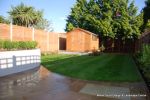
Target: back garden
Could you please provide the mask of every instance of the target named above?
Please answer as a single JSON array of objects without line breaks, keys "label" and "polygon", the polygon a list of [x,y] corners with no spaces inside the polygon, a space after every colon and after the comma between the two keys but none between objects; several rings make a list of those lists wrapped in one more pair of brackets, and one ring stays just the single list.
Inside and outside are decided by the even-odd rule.
[{"label": "back garden", "polygon": [[[67,76],[86,80],[101,81],[123,82],[135,82],[142,81],[141,74],[140,76],[139,70],[148,84],[149,86],[150,78],[150,68],[149,70],[150,62],[150,46],[147,44],[145,44],[140,51],[134,54],[116,53],[111,53],[95,52],[95,51],[88,55],[79,55],[55,54],[43,54],[42,57],[42,65],[54,72]],[[32,49],[36,47],[38,43],[27,41],[29,42],[17,41],[12,41],[14,42],[9,41],[5,41],[1,40],[0,43],[0,50],[3,51],[9,50],[28,49]]]},{"label": "back garden", "polygon": [[[42,82],[52,79],[48,84],[48,81],[45,82],[46,90],[55,80],[57,84],[53,84],[52,87],[56,86],[59,90],[66,84],[67,89],[73,93],[67,83],[68,82],[72,84],[74,80],[78,81],[97,82],[111,83],[128,84],[128,91],[130,88],[129,95],[132,90],[132,86],[129,84],[136,83],[141,85],[141,83],[146,83],[150,91],[150,38],[148,38],[149,42],[145,42],[143,38],[147,38],[148,37],[143,35],[146,29],[150,29],[150,17],[149,13],[150,9],[150,0],[146,0],[146,5],[141,12],[142,13],[137,14],[137,8],[134,3],[134,1],[130,2],[127,0],[76,0],[75,5],[71,9],[70,13],[66,20],[66,24],[65,31],[69,32],[76,28],[81,28],[89,31],[98,35],[99,40],[99,49],[91,51],[91,53],[86,55],[70,54],[59,54],[59,52],[53,53],[49,51],[45,51],[49,53],[42,52],[41,61],[41,65],[43,66],[51,72],[51,76],[50,74],[45,75]],[[15,7],[12,7],[12,9],[9,13],[12,18],[13,22],[12,24],[21,25],[27,27],[34,26],[39,28],[36,29],[51,30],[46,27],[38,27],[38,25],[44,25],[40,23],[47,23],[49,22],[39,16],[39,18],[34,18],[35,15],[29,12],[32,16],[27,15],[24,22],[24,14],[29,14],[26,12],[29,6],[25,6],[23,3]],[[22,41],[18,41],[0,40],[0,51],[30,49],[36,48],[38,44],[34,41],[28,41],[24,42]],[[44,93],[45,94],[49,93],[54,95],[56,93],[50,93],[53,90],[55,91],[55,88],[51,88]],[[18,13],[15,13],[19,7],[24,9],[20,10],[22,15],[18,15]],[[35,10],[35,14],[42,16],[42,12]],[[63,82],[62,80],[69,77],[71,81]],[[142,86],[135,86],[134,90],[143,88]],[[138,90],[134,93],[143,93],[139,90]],[[79,90],[75,93],[82,95]],[[44,22],[37,22],[42,19]],[[42,88],[44,84],[40,84]],[[52,77],[56,75],[56,78]],[[80,88],[80,91],[84,87]],[[46,42],[41,41],[45,44]],[[60,78],[65,76],[65,78]],[[74,46],[74,44],[70,44]]]},{"label": "back garden", "polygon": [[143,80],[142,78],[143,77],[146,81],[148,88],[150,84],[150,67],[149,69],[150,63],[150,46],[148,45],[143,45],[143,47],[139,53],[133,54],[104,53],[95,53],[92,55],[71,55],[57,54],[53,54],[43,55],[42,58],[42,65],[44,66],[51,71],[57,73],[67,76],[71,77],[85,80],[100,81],[119,82],[139,82]]}]

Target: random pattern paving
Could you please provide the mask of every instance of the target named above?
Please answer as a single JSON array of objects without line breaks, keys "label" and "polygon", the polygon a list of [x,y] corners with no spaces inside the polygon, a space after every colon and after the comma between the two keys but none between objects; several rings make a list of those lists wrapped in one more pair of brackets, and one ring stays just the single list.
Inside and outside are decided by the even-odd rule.
[{"label": "random pattern paving", "polygon": [[117,94],[128,93],[141,93],[145,94],[146,89],[144,84],[138,83],[132,83],[134,84],[126,83],[122,84],[118,83],[102,82],[96,82],[86,81],[75,79],[69,78],[53,73],[49,72],[46,68],[42,67],[39,68],[41,69],[35,69],[20,73],[4,77],[0,77],[0,100],[121,100],[150,100],[145,98],[147,97],[138,98],[140,97],[134,98],[122,98],[124,97],[117,98],[113,98],[95,95],[96,93],[101,94],[110,94],[115,93],[113,94],[119,93]]}]

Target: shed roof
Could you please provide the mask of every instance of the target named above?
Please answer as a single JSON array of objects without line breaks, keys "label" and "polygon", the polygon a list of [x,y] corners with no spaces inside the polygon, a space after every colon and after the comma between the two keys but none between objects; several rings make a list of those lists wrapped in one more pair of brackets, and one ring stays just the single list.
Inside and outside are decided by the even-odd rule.
[{"label": "shed roof", "polygon": [[[75,29],[73,29],[72,31],[79,30],[84,32],[88,34],[92,34],[92,35],[99,36],[97,34],[95,34],[89,31],[85,30],[81,28],[75,28]],[[70,31],[71,32],[71,31]]]}]

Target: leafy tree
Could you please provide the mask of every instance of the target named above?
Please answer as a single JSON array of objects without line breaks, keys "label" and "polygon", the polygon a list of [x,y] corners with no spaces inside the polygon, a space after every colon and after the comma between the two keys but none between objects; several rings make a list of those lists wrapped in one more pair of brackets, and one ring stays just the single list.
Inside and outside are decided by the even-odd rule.
[{"label": "leafy tree", "polygon": [[150,28],[150,20],[149,20],[146,25],[146,28]]},{"label": "leafy tree", "polygon": [[85,0],[77,0],[76,4],[74,6],[71,10],[71,14],[68,17],[66,27],[66,31],[69,31],[76,27],[79,27],[90,31],[100,35],[102,37],[106,37],[114,39],[115,38],[119,38],[123,40],[128,39],[135,39],[139,37],[140,35],[140,23],[141,23],[139,19],[140,17],[137,16],[137,7],[135,7],[134,2],[128,3],[128,0],[89,0],[89,2],[88,2]]},{"label": "leafy tree", "polygon": [[46,19],[43,19],[41,20],[34,26],[35,28],[45,30],[51,32],[53,31],[52,23]]},{"label": "leafy tree", "polygon": [[137,20],[135,24],[139,29],[140,31],[140,33],[142,33],[142,29],[144,21],[143,20],[143,12],[140,13],[140,14],[136,16],[135,20]]},{"label": "leafy tree", "polygon": [[30,26],[35,25],[41,20],[43,16],[43,12],[42,11],[38,11],[33,8],[34,7],[24,5],[22,2],[21,4],[15,7],[12,6],[12,7],[11,11],[8,12],[13,20],[13,24],[15,24],[23,26],[28,26],[26,27]]},{"label": "leafy tree", "polygon": [[143,31],[145,27],[146,29],[146,26],[149,21],[150,17],[150,12],[149,14],[150,8],[150,0],[146,0],[145,3],[146,5],[143,9],[144,14],[143,17],[144,21],[143,26]]},{"label": "leafy tree", "polygon": [[70,15],[69,15],[67,20],[66,29],[64,30],[69,31],[76,27],[84,28],[85,19],[84,15],[85,17],[86,7],[87,1],[85,0],[77,0],[76,5],[75,4],[74,8],[71,9],[72,11]]}]

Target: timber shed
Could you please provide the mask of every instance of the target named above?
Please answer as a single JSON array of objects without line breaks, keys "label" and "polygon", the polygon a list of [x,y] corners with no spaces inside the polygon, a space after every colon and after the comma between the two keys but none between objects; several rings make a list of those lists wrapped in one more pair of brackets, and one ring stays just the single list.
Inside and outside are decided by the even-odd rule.
[{"label": "timber shed", "polygon": [[67,39],[66,37],[67,41],[66,39],[67,47],[67,51],[76,52],[89,52],[93,50],[98,50],[99,48],[99,39],[97,35],[93,33],[83,29],[79,28],[75,28],[75,29],[67,33]]}]

